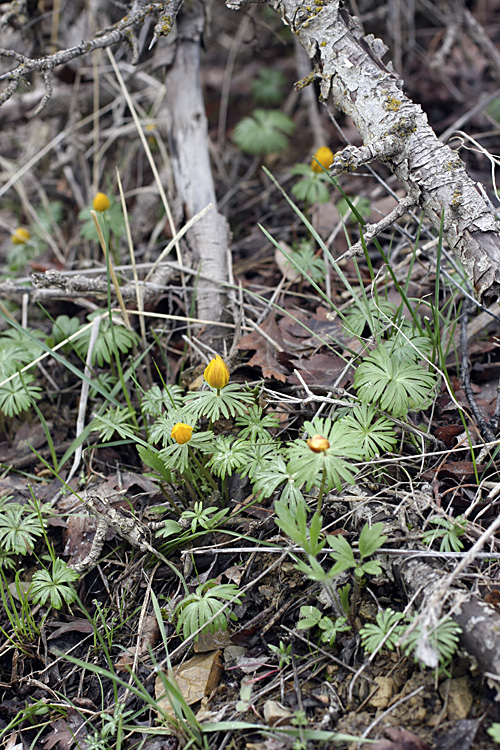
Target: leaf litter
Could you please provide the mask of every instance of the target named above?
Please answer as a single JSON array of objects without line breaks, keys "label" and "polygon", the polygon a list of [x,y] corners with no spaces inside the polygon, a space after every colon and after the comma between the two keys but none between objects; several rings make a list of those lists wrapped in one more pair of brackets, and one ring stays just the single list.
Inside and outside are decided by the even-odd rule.
[{"label": "leaf litter", "polygon": [[[243,719],[269,727],[292,726],[299,738],[301,717],[307,729],[360,735],[377,721],[378,750],[424,750],[428,747],[489,747],[480,718],[499,721],[495,676],[481,678],[463,653],[456,654],[447,675],[421,671],[400,648],[369,658],[362,653],[357,635],[362,626],[376,621],[377,612],[390,606],[401,612],[421,594],[418,586],[411,592],[392,556],[412,556],[433,515],[450,522],[466,511],[469,524],[464,540],[469,550],[495,514],[498,480],[495,456],[470,452],[465,436],[479,437],[473,421],[460,419],[470,406],[454,364],[450,391],[442,389],[433,410],[411,416],[416,427],[429,426],[440,445],[438,451],[409,439],[401,453],[363,462],[357,484],[340,493],[327,493],[324,502],[324,527],[356,544],[363,523],[383,523],[389,537],[378,574],[358,588],[351,633],[339,633],[333,646],[321,644],[316,633],[305,636],[296,627],[301,605],[319,605],[324,616],[332,616],[332,602],[319,585],[305,579],[295,568],[297,550],[274,525],[273,497],[263,498],[255,508],[248,484],[240,483],[243,501],[220,529],[203,531],[179,550],[172,539],[167,554],[174,569],[158,563],[158,558],[134,546],[109,525],[101,558],[78,584],[79,603],[64,611],[52,611],[25,651],[9,642],[10,626],[4,615],[3,685],[7,696],[1,719],[5,725],[21,712],[27,699],[51,724],[43,737],[44,748],[90,747],[95,727],[102,733],[106,716],[113,713],[115,698],[112,681],[63,659],[65,654],[128,677],[131,671],[148,685],[160,662],[180,648],[170,605],[181,594],[180,573],[193,591],[201,581],[227,579],[241,586],[250,585],[243,600],[233,608],[239,619],[205,655],[189,656],[187,643],[174,658],[178,685],[186,703],[216,721]],[[316,294],[269,250],[263,264],[240,252],[235,238],[235,268],[241,267],[242,287],[276,290],[285,276],[279,311],[268,310],[255,329],[238,338],[237,378],[261,383],[284,399],[270,406],[281,409],[281,427],[292,432],[315,414],[302,389],[304,383],[322,399],[333,386],[347,390],[353,383],[352,337]],[[57,383],[60,396],[51,395],[43,407],[48,417],[45,431],[37,421],[14,422],[0,446],[0,461],[18,472],[0,478],[1,492],[25,507],[33,487],[40,502],[54,503],[45,527],[52,543],[69,561],[80,562],[89,554],[99,518],[89,516],[82,501],[65,492],[61,481],[43,473],[51,454],[47,434],[52,435],[60,458],[74,438],[75,388],[52,361],[46,373]],[[119,440],[110,447],[91,440],[86,443],[82,474],[92,490],[110,501],[110,508],[143,525],[160,520],[151,510],[162,498],[157,478],[150,480],[134,449]],[[297,231],[296,219],[283,201],[274,216],[263,217],[260,178],[253,178],[230,203],[240,234],[245,228],[254,243],[263,244],[263,236],[254,234],[255,218],[275,228],[285,218],[284,242],[289,248]],[[474,392],[487,420],[494,415],[498,374],[498,348],[494,331],[469,340]],[[476,617],[482,602],[494,609],[498,567],[498,543],[494,534],[486,541],[491,560],[471,559],[461,584],[462,593],[474,589],[478,600],[468,604]],[[157,331],[152,339],[151,360],[194,374],[182,353],[186,329]],[[264,739],[251,729],[233,734],[234,748],[291,748],[293,740],[281,734]],[[427,260],[416,265],[409,287],[414,297],[432,296],[434,283]],[[152,311],[185,313],[180,285],[155,298]],[[81,315],[94,304],[81,292],[68,303]],[[348,300],[333,273],[330,292],[340,309]],[[452,555],[432,547],[440,569],[451,572]],[[150,604],[152,590],[160,601],[165,640]],[[398,275],[404,280],[411,253],[400,246]],[[356,266],[349,260],[343,267],[351,285],[359,284]],[[284,176],[297,144],[292,144],[290,153],[274,165]],[[120,683],[120,696],[136,709],[140,702]],[[369,295],[374,287],[365,264],[358,264]],[[144,168],[128,160],[123,168],[129,179]],[[74,186],[64,180],[57,190],[77,199]],[[52,268],[57,264],[48,252],[36,268]],[[27,582],[39,563],[32,558],[25,560]],[[356,178],[347,175],[342,188],[358,192]],[[66,718],[57,718],[58,694],[63,694]],[[387,282],[387,299],[400,304],[393,284]],[[54,316],[66,310],[66,303],[52,301]],[[81,493],[80,479],[69,481],[69,492]],[[287,559],[275,565],[283,546],[288,545]],[[369,179],[362,185],[367,194],[378,189]],[[243,156],[232,151],[240,167],[250,166]],[[21,729],[32,742],[32,726],[27,722]],[[443,101],[449,100],[446,86],[436,87]],[[111,638],[107,657],[100,638]],[[478,75],[483,65],[475,50],[474,59]],[[362,331],[368,348],[372,347],[369,330]],[[341,586],[354,583],[346,571]],[[356,228],[350,224],[346,232],[356,239]],[[435,97],[424,85],[422,96]],[[420,589],[431,574],[425,569]],[[209,63],[220,73],[221,61]],[[300,400],[287,403],[289,394]],[[147,544],[158,544],[151,534]]]}]

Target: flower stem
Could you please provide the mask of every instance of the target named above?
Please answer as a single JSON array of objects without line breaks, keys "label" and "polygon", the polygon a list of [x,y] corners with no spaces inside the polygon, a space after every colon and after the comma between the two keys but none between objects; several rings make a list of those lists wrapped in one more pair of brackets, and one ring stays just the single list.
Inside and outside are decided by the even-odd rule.
[{"label": "flower stem", "polygon": [[319,515],[321,512],[326,480],[326,474],[325,467],[323,467],[321,481],[319,488],[317,504],[317,511]]},{"label": "flower stem", "polygon": [[214,480],[206,468],[202,461],[197,456],[192,448],[188,446],[189,453],[190,457],[198,470],[200,476],[204,478],[211,486],[214,490],[218,489],[217,483]]}]

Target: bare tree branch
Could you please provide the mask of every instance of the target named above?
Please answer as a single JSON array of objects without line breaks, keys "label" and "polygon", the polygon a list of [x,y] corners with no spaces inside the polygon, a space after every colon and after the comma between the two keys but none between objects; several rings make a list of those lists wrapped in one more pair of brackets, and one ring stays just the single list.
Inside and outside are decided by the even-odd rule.
[{"label": "bare tree branch", "polygon": [[[335,155],[331,174],[351,171],[359,165],[376,158],[382,160],[396,176],[407,192],[411,204],[419,206],[438,232],[442,221],[444,238],[466,270],[478,298],[498,297],[500,293],[500,222],[482,186],[468,176],[463,162],[455,151],[439,141],[421,108],[402,93],[402,82],[390,67],[382,64],[381,57],[386,51],[385,44],[371,36],[364,37],[358,22],[340,7],[340,0],[322,0],[313,5],[303,0],[265,0],[268,5],[280,14],[284,23],[290,27],[315,64],[315,74],[320,83],[321,97],[326,101],[331,97],[336,107],[351,117],[363,139],[364,145],[361,149],[349,147]],[[225,0],[228,7],[239,10],[248,0]]]},{"label": "bare tree branch", "polygon": [[16,91],[20,82],[36,70],[43,74],[45,93],[35,113],[40,113],[49,100],[52,93],[52,77],[53,71],[56,67],[66,64],[73,59],[87,54],[96,49],[109,47],[125,40],[129,42],[133,51],[133,63],[137,62],[139,55],[139,49],[135,29],[147,17],[155,13],[161,13],[160,18],[154,29],[154,35],[151,47],[159,37],[168,35],[172,28],[174,20],[183,0],[167,0],[163,2],[149,3],[142,0],[134,0],[131,12],[111,27],[100,31],[91,39],[74,46],[40,58],[30,58],[14,50],[0,48],[0,57],[11,58],[18,63],[17,67],[0,74],[0,81],[7,80],[8,84],[0,95],[0,106],[10,98]]}]

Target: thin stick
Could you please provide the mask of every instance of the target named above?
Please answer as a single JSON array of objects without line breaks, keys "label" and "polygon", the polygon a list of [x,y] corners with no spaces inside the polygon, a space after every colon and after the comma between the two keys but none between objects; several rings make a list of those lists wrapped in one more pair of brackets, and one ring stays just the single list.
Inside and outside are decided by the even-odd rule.
[{"label": "thin stick", "polygon": [[[85,423],[85,417],[88,399],[89,389],[89,382],[92,372],[91,368],[92,364],[92,355],[98,337],[100,321],[99,315],[92,321],[92,325],[84,372],[86,379],[82,379],[82,386],[79,403],[79,407],[76,425],[76,431],[75,440],[79,437],[83,431]],[[80,463],[83,450],[81,443],[76,450],[72,466],[65,482],[69,482],[76,472]]]}]

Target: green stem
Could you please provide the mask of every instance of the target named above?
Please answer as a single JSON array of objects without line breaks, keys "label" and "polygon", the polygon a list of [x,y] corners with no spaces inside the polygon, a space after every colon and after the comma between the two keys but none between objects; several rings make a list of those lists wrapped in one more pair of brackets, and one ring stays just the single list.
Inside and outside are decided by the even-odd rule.
[{"label": "green stem", "polygon": [[[182,511],[177,505],[167,490],[165,482],[159,482],[159,485],[162,492],[170,506],[172,510],[177,516],[181,515]],[[184,503],[184,506],[187,507],[187,504]]]},{"label": "green stem", "polygon": [[198,457],[192,448],[188,446],[189,455],[193,462],[196,466],[201,476],[206,479],[211,486],[214,490],[218,489],[217,485],[203,463]]},{"label": "green stem", "polygon": [[326,480],[326,474],[325,467],[323,467],[321,481],[319,489],[317,505],[317,511],[319,515],[321,513],[322,503],[324,495],[325,486]]}]

